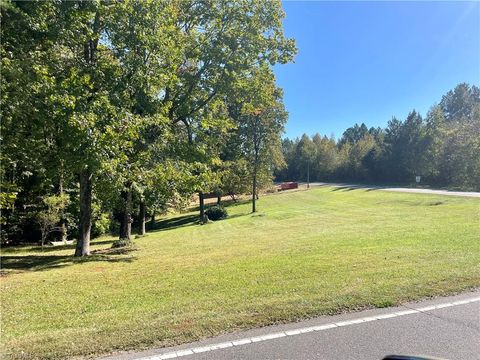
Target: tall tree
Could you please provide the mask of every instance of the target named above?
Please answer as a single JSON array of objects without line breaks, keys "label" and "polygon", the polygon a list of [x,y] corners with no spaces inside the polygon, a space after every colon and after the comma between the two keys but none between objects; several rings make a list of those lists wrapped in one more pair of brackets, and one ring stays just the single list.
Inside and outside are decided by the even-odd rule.
[{"label": "tall tree", "polygon": [[279,150],[281,145],[280,136],[287,118],[287,114],[283,106],[281,90],[275,86],[275,80],[272,71],[266,65],[255,70],[250,77],[237,83],[239,91],[234,104],[231,108],[231,114],[237,120],[239,135],[242,140],[245,155],[250,167],[252,186],[252,212],[256,212],[256,198],[258,191],[258,174],[266,169],[269,173],[273,172],[272,159],[283,160],[273,155],[280,154]]},{"label": "tall tree", "polygon": [[447,122],[472,119],[475,113],[475,109],[480,103],[480,88],[465,83],[461,83],[442,97],[439,105],[442,109]]},{"label": "tall tree", "polygon": [[307,181],[307,188],[311,187],[310,186],[310,179],[311,169],[315,159],[317,155],[315,145],[312,140],[307,134],[303,134],[297,146],[296,151],[296,157],[298,169],[300,174],[302,174],[302,178]]},{"label": "tall tree", "polygon": [[[88,255],[92,220],[92,197],[94,186],[94,177],[98,175],[105,164],[121,158],[132,134],[130,130],[131,122],[123,106],[123,95],[118,89],[118,80],[124,69],[112,51],[113,43],[109,40],[108,35],[112,23],[109,19],[109,14],[116,9],[117,3],[90,2],[20,2],[12,4],[12,8],[6,11],[14,14],[15,20],[10,23],[13,31],[21,32],[25,23],[34,34],[40,35],[32,45],[26,40],[23,52],[12,55],[14,61],[24,61],[25,73],[31,77],[26,82],[35,89],[26,99],[31,102],[33,115],[27,126],[29,130],[23,138],[25,148],[31,147],[47,159],[51,159],[54,153],[51,146],[43,152],[41,147],[34,145],[45,140],[44,134],[53,134],[55,154],[61,154],[62,173],[77,174],[80,185],[80,207],[79,234],[75,256]],[[21,123],[23,114],[13,114],[12,118]]]},{"label": "tall tree", "polygon": [[[209,121],[211,129],[213,122],[209,112],[215,112],[236,95],[236,84],[246,78],[257,66],[271,66],[277,63],[285,63],[291,60],[296,50],[293,40],[284,37],[281,21],[284,15],[279,1],[263,1],[246,0],[228,3],[219,1],[208,2],[186,1],[176,3],[178,16],[176,26],[182,31],[178,41],[182,54],[182,62],[179,64],[172,84],[166,87],[162,98],[165,103],[169,105],[168,116],[172,124],[185,131],[187,141],[193,146],[201,144],[195,139],[205,134],[205,120]],[[209,191],[213,184],[211,180],[200,182],[198,187],[200,199],[204,191]],[[209,179],[213,166],[197,167],[206,171],[203,175],[198,173],[199,178]],[[228,126],[228,119],[221,117],[213,126],[218,129]],[[212,154],[214,160],[216,156]]]},{"label": "tall tree", "polygon": [[[232,165],[223,165],[220,150],[225,139],[234,133],[228,107],[239,90],[239,85],[259,69],[290,61],[296,50],[293,40],[284,37],[282,25],[283,12],[279,1],[258,2],[250,0],[228,3],[221,1],[192,1],[177,2],[150,2],[128,1],[98,2],[2,2],[2,78],[2,133],[8,145],[2,156],[2,176],[8,176],[12,183],[11,199],[19,193],[17,184],[28,182],[41,185],[35,195],[48,196],[52,185],[60,195],[78,181],[79,188],[70,193],[79,196],[71,202],[79,205],[79,231],[76,252],[77,257],[88,255],[92,220],[92,202],[102,203],[102,211],[112,211],[104,206],[119,192],[123,193],[122,237],[129,237],[132,199],[140,198],[141,215],[145,213],[147,203],[154,208],[177,196],[183,198],[194,189],[203,192],[217,186],[220,170],[229,167],[234,179],[240,177],[232,171]],[[262,116],[269,117],[272,109],[266,107]],[[161,187],[155,177],[168,182]],[[144,229],[144,220],[140,220],[140,229]],[[267,176],[271,171],[271,160],[268,166]],[[152,200],[157,194],[162,200]],[[164,189],[174,186],[171,192]]]},{"label": "tall tree", "polygon": [[174,40],[179,38],[180,30],[175,27],[175,4],[166,2],[121,2],[116,5],[115,11],[110,13],[110,25],[106,30],[106,34],[112,45],[112,52],[122,65],[123,71],[119,80],[118,90],[124,95],[124,106],[129,117],[136,119],[133,123],[138,126],[131,131],[135,136],[131,147],[125,149],[126,155],[124,163],[118,163],[117,170],[122,182],[121,196],[123,204],[123,209],[120,222],[120,239],[131,240],[132,214],[132,196],[135,189],[139,190],[141,217],[140,229],[143,234],[145,230],[144,220],[146,211],[143,190],[147,184],[147,172],[155,168],[152,158],[151,149],[156,148],[152,144],[157,141],[164,142],[164,136],[167,119],[165,115],[168,110],[167,105],[160,98],[165,88],[173,81],[172,76],[175,72],[179,61],[180,49],[174,45]]}]

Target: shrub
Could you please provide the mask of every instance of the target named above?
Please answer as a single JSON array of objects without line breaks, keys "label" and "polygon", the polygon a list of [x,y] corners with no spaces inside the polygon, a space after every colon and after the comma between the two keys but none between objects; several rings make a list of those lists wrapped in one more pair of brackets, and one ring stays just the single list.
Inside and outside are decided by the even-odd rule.
[{"label": "shrub", "polygon": [[131,240],[121,239],[113,242],[111,247],[113,248],[117,248],[128,247],[132,246],[133,244]]},{"label": "shrub", "polygon": [[205,213],[208,217],[208,219],[214,221],[224,219],[228,216],[227,210],[224,207],[216,205],[218,206],[213,206],[208,208],[205,212]]}]

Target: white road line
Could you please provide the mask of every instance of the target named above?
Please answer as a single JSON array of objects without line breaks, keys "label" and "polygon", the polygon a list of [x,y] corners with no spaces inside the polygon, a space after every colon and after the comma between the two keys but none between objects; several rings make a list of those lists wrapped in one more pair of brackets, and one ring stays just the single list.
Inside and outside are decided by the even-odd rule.
[{"label": "white road line", "polygon": [[247,338],[243,339],[237,340],[236,341],[232,341],[233,345],[236,346],[247,344],[251,343],[251,340]]},{"label": "white road line", "polygon": [[212,351],[225,348],[240,346],[247,344],[275,339],[288,336],[293,336],[306,333],[326,330],[334,328],[359,324],[367,322],[376,321],[424,312],[476,302],[480,302],[480,297],[476,297],[457,301],[429,306],[390,313],[348,320],[308,327],[288,330],[283,332],[272,333],[254,337],[246,338],[194,348],[180,350],[163,354],[141,358],[137,360],[164,360],[177,358],[194,354]]}]

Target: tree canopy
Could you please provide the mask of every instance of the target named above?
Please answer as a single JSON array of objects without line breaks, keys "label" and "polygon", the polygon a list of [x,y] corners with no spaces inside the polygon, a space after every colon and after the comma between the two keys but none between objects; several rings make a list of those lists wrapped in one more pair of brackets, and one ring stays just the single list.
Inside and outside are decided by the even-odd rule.
[{"label": "tree canopy", "polygon": [[318,181],[331,180],[405,184],[414,183],[417,176],[421,176],[421,183],[439,186],[445,186],[480,191],[480,91],[478,87],[462,83],[443,96],[438,104],[434,104],[424,118],[413,109],[403,121],[393,117],[384,128],[368,128],[364,123],[355,125],[345,130],[341,138],[337,140],[316,134],[312,137],[305,135],[297,139],[284,139],[282,143],[283,154],[287,163],[287,167],[276,172],[277,180],[307,180],[307,158],[311,168],[311,179]]},{"label": "tree canopy", "polygon": [[[269,145],[279,142],[285,119],[280,90],[276,86],[271,67],[291,61],[296,51],[294,40],[284,37],[282,25],[283,11],[279,1],[192,1],[175,2],[145,1],[1,2],[2,102],[2,186],[7,192],[2,197],[2,242],[21,242],[38,238],[39,228],[34,213],[43,206],[42,199],[52,196],[68,197],[68,203],[58,215],[66,235],[77,238],[76,256],[88,255],[91,232],[95,235],[106,230],[119,231],[120,238],[130,239],[131,224],[145,232],[145,215],[188,204],[194,193],[226,188],[230,191],[243,191],[250,180],[232,173],[232,161],[251,165],[249,138],[242,135],[251,130],[254,107],[262,108],[262,120],[278,126],[265,125]],[[240,97],[248,100],[238,113],[231,110]],[[235,157],[225,156],[230,144],[236,144]],[[273,167],[266,167],[267,178],[271,179]],[[262,164],[268,152],[259,153]]]}]

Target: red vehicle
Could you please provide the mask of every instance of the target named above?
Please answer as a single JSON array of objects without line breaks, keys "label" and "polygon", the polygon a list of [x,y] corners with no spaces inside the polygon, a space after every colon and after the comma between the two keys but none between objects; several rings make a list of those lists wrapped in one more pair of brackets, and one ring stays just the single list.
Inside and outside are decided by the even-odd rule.
[{"label": "red vehicle", "polygon": [[294,189],[297,189],[298,187],[298,183],[296,182],[287,182],[285,183],[281,183],[279,186],[279,191]]}]

